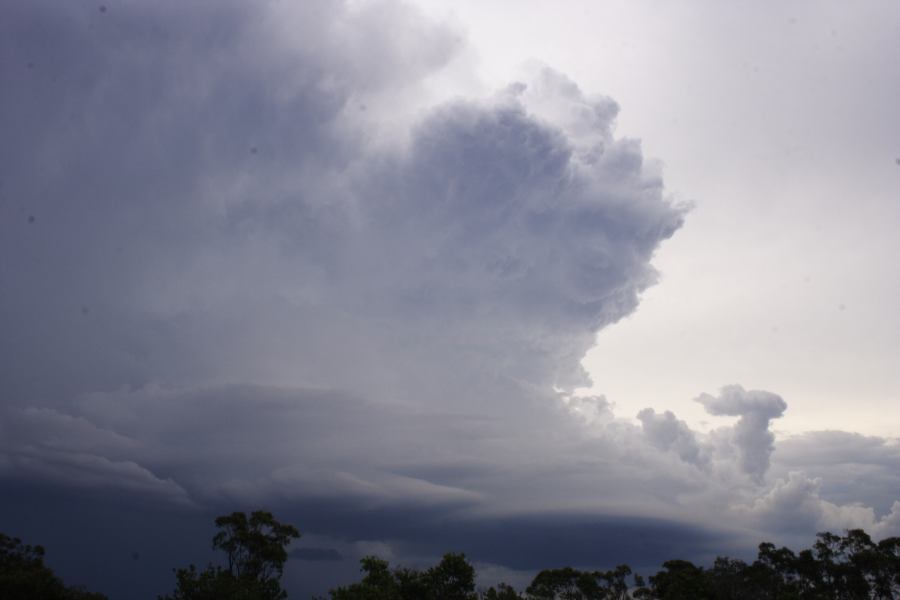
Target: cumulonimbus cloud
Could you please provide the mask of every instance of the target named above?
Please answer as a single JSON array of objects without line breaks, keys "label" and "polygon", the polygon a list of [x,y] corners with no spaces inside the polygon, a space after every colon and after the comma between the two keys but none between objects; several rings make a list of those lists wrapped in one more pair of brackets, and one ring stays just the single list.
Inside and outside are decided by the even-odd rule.
[{"label": "cumulonimbus cloud", "polygon": [[[359,117],[362,108],[386,94],[414,97],[416,80],[451,59],[456,38],[439,25],[427,25],[427,42],[403,28],[416,14],[400,5],[381,3],[402,35],[386,35],[377,12],[340,3],[314,3],[251,10],[237,2],[202,8],[126,4],[102,14],[38,3],[7,8],[5,53],[12,68],[10,92],[3,96],[5,196],[19,218],[4,219],[4,251],[20,257],[3,300],[10,332],[6,353],[18,356],[7,372],[19,397],[60,396],[127,383],[244,380],[330,386],[339,380],[359,391],[399,387],[387,371],[417,388],[446,371],[480,369],[545,385],[572,387],[586,383],[580,361],[598,329],[635,309],[638,294],[656,279],[649,260],[657,246],[680,226],[684,210],[666,201],[658,173],[645,167],[638,143],[611,135],[617,107],[608,98],[589,98],[564,76],[546,69],[492,98],[444,103],[418,118],[405,142],[391,147],[366,142],[373,121]],[[328,31],[339,31],[345,43],[337,44]]]},{"label": "cumulonimbus cloud", "polygon": [[401,4],[314,1],[292,4],[121,2],[105,11],[77,3],[7,2],[0,9],[0,44],[5,84],[0,95],[0,154],[3,170],[0,240],[4,294],[0,295],[0,371],[6,404],[0,412],[0,478],[71,487],[74,479],[123,494],[148,494],[184,505],[275,504],[314,507],[323,534],[354,535],[333,517],[418,509],[423,522],[461,516],[484,519],[570,511],[582,518],[668,519],[714,529],[725,514],[765,528],[780,497],[799,486],[811,497],[821,492],[793,481],[767,488],[774,440],[769,424],[786,409],[778,395],[732,387],[699,399],[711,414],[740,417],[735,426],[704,437],[668,412],[642,411],[640,428],[616,417],[606,399],[572,395],[589,380],[580,363],[598,331],[635,310],[641,292],[656,281],[652,255],[681,225],[687,211],[667,198],[657,166],[644,158],[639,142],[615,135],[616,102],[586,93],[559,72],[541,66],[487,97],[449,99],[424,107],[422,89],[455,55],[461,36]]}]

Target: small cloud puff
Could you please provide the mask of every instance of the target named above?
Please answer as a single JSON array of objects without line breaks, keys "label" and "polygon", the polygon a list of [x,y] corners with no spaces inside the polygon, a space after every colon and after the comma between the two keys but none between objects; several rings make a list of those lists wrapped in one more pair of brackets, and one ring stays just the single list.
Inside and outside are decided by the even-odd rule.
[{"label": "small cloud puff", "polygon": [[760,481],[768,469],[770,457],[774,449],[774,434],[768,429],[771,420],[780,417],[787,407],[786,402],[779,396],[770,392],[755,390],[746,391],[740,385],[722,387],[719,397],[703,394],[696,399],[711,415],[740,417],[731,432],[732,441],[739,454],[740,465],[744,472]]}]

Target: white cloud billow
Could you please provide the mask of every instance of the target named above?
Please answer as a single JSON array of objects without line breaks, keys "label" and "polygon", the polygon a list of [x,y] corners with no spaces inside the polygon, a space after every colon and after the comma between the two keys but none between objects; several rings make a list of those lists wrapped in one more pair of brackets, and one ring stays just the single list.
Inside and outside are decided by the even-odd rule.
[{"label": "white cloud billow", "polygon": [[671,450],[686,462],[700,466],[708,465],[709,460],[710,446],[699,443],[696,433],[690,429],[685,421],[678,419],[670,410],[658,415],[652,408],[646,408],[638,413],[637,418],[641,421],[644,434],[652,445],[664,451]]},{"label": "white cloud billow", "polygon": [[704,393],[696,399],[713,416],[740,416],[731,433],[731,441],[739,453],[741,469],[760,480],[769,468],[769,459],[774,449],[775,436],[769,429],[770,420],[780,417],[788,406],[780,396],[770,392],[758,390],[748,391],[737,385],[723,387],[719,396],[715,397]]},{"label": "white cloud billow", "polygon": [[837,531],[862,528],[878,539],[900,534],[900,501],[893,501],[889,512],[879,518],[871,507],[858,503],[840,505],[822,498],[820,494],[822,483],[820,478],[812,479],[797,471],[792,471],[787,478],[777,480],[771,489],[748,505],[739,507],[738,511],[769,528],[779,528],[784,531],[805,532],[812,531]]}]

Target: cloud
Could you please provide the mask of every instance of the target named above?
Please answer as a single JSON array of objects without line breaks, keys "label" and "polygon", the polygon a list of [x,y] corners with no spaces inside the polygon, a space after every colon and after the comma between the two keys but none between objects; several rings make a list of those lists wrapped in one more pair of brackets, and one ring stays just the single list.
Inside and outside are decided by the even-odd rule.
[{"label": "cloud", "polygon": [[137,442],[113,431],[98,428],[88,420],[41,408],[7,409],[0,407],[0,476],[4,479],[45,482],[64,489],[68,487],[90,490],[103,490],[130,494],[149,502],[165,502],[190,508],[193,504],[186,490],[170,478],[161,478],[145,467],[126,457],[136,452]]},{"label": "cloud", "polygon": [[897,499],[897,491],[900,487],[900,447],[895,439],[877,437],[839,431],[813,431],[779,440],[772,458],[771,477],[779,479],[787,479],[791,470],[800,470],[809,477],[820,480],[821,493],[836,503],[849,504],[864,498],[879,514],[887,514]]},{"label": "cloud", "polygon": [[[203,6],[127,3],[103,16],[85,6],[24,3],[5,5],[4,53],[10,63],[10,87],[0,100],[0,117],[9,133],[2,142],[5,206],[36,215],[40,227],[20,228],[20,218],[3,219],[4,249],[21,257],[11,275],[21,287],[3,299],[11,330],[4,349],[14,395],[45,398],[132,383],[213,378],[244,365],[241,375],[261,377],[249,359],[277,326],[263,312],[286,318],[285,304],[342,244],[328,225],[333,177],[357,154],[363,131],[349,132],[343,114],[387,88],[399,89],[450,58],[456,38],[444,27],[423,21],[414,35],[396,36],[380,22],[382,12],[402,21],[405,8],[390,3],[358,12],[339,2],[314,2],[262,9],[229,2]],[[224,332],[234,332],[221,351],[213,351]],[[428,48],[411,49],[421,35],[430,40]],[[379,43],[379,53],[369,53],[367,43]],[[256,318],[236,331],[248,313]]]},{"label": "cloud", "polygon": [[48,452],[34,453],[20,451],[4,456],[3,466],[4,476],[13,479],[21,478],[28,480],[48,481],[63,488],[69,487],[116,492],[126,492],[147,501],[163,501],[190,507],[193,503],[183,488],[170,479],[161,479],[145,468],[131,461],[113,461],[99,455]]},{"label": "cloud", "polygon": [[[171,511],[222,511],[266,505],[312,534],[422,558],[458,546],[485,563],[523,570],[561,562],[652,561],[678,553],[701,555],[747,526],[764,532],[792,510],[782,498],[796,497],[838,515],[864,514],[802,478],[765,486],[775,438],[768,427],[786,408],[776,394],[730,386],[700,400],[711,414],[738,416],[737,423],[704,437],[669,412],[641,411],[641,427],[616,417],[608,400],[573,393],[590,381],[580,363],[599,330],[631,313],[658,276],[650,261],[660,244],[679,230],[687,209],[668,200],[657,166],[644,158],[638,141],[615,136],[616,102],[587,93],[558,71],[537,64],[526,77],[482,98],[435,97],[429,86],[457,57],[461,35],[399,3],[314,1],[298,3],[119,3],[104,13],[78,3],[10,2],[0,7],[0,51],[8,83],[0,94],[0,158],[3,170],[0,239],[5,292],[0,296],[0,378],[5,386],[0,415],[0,481],[21,492],[0,500],[20,513],[93,490],[114,505],[155,508],[121,518],[185,536]],[[85,523],[87,509],[76,502],[60,531],[46,530],[61,539]],[[890,465],[890,452],[858,445],[862,461]],[[804,457],[799,444],[777,461],[779,473]]]},{"label": "cloud", "polygon": [[[55,11],[48,3],[10,5],[4,54],[16,66],[3,106],[6,205],[39,218],[27,228],[23,219],[3,219],[3,251],[20,257],[3,303],[8,331],[3,369],[13,396],[24,402],[63,403],[76,394],[126,385],[252,382],[333,387],[409,403],[481,402],[453,373],[498,375],[569,388],[587,383],[580,361],[599,329],[634,310],[640,292],[655,281],[651,255],[681,224],[684,211],[666,201],[658,174],[644,167],[638,144],[612,137],[615,106],[609,99],[588,97],[562,75],[544,68],[515,95],[445,102],[409,118],[408,134],[388,146],[380,140],[379,98],[415,105],[421,79],[452,59],[458,36],[399,4],[313,2],[289,7],[125,5],[104,15],[73,6]],[[446,387],[447,397],[420,391]]]},{"label": "cloud", "polygon": [[786,531],[807,532],[811,530],[822,531],[841,531],[849,529],[864,529],[878,539],[896,535],[900,530],[900,501],[894,502],[889,513],[878,518],[872,508],[859,503],[838,505],[820,497],[821,480],[808,478],[802,472],[791,472],[786,479],[779,479],[766,494],[758,498],[749,506],[743,508],[752,518],[765,521],[767,528],[780,528]]},{"label": "cloud", "polygon": [[303,561],[318,562],[340,561],[343,557],[338,551],[332,548],[297,548],[290,551],[289,556],[291,558],[298,559]]},{"label": "cloud", "polygon": [[585,423],[590,425],[607,424],[614,420],[614,405],[603,396],[591,395],[581,395],[563,394],[561,398],[567,408],[574,414],[583,419]]},{"label": "cloud", "polygon": [[748,474],[760,480],[768,469],[770,456],[774,449],[774,435],[768,429],[770,421],[781,416],[787,407],[785,401],[779,396],[770,392],[755,390],[746,391],[740,385],[722,387],[719,397],[703,394],[696,399],[712,415],[739,416],[740,418],[730,433],[731,440],[738,452],[741,468]]},{"label": "cloud", "polygon": [[[603,412],[599,418],[586,419],[579,403],[565,404],[543,394],[529,411],[501,419],[485,415],[447,413],[390,406],[331,391],[236,385],[177,388],[159,386],[84,395],[71,408],[78,417],[47,409],[28,411],[24,418],[47,420],[48,426],[22,427],[24,435],[9,439],[0,455],[14,462],[17,470],[3,469],[4,480],[40,497],[42,486],[55,494],[70,488],[101,491],[130,504],[153,497],[158,509],[177,510],[183,497],[210,515],[238,508],[267,507],[325,547],[341,540],[340,578],[353,576],[356,553],[347,543],[369,541],[387,544],[396,562],[423,564],[447,550],[465,550],[474,560],[522,571],[553,564],[597,565],[624,560],[640,565],[677,555],[701,559],[716,553],[747,555],[761,538],[801,545],[817,529],[864,526],[878,537],[894,530],[897,510],[879,518],[870,501],[883,497],[858,495],[846,503],[824,490],[819,480],[799,472],[771,484],[750,482],[740,467],[738,454],[723,445],[732,438],[727,427],[706,435],[689,429],[673,415],[642,411],[643,428],[616,418],[605,401],[587,398],[583,405]],[[88,463],[98,465],[105,454],[111,464],[130,465],[131,472],[104,469],[105,479],[82,475],[84,451],[95,452]],[[179,493],[163,494],[130,482],[137,471],[179,487]],[[891,464],[887,450],[858,455],[861,465]],[[790,457],[775,451],[772,467],[777,472],[792,465]],[[521,402],[528,388],[508,386],[501,389]],[[41,462],[24,463],[19,456],[38,456]],[[833,470],[833,484],[850,483]],[[814,468],[798,458],[792,467]],[[879,447],[863,438],[858,447]]]},{"label": "cloud", "polygon": [[642,424],[644,434],[654,446],[666,451],[670,450],[674,452],[684,461],[700,466],[706,465],[709,461],[708,449],[701,446],[697,439],[696,435],[683,420],[679,420],[671,411],[666,411],[662,414],[656,414],[652,407],[640,411],[637,417]]}]

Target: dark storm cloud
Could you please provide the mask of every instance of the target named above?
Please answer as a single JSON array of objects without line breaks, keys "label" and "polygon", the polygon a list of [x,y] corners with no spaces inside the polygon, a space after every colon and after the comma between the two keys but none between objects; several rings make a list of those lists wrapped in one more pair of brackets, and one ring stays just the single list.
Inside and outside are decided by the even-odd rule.
[{"label": "dark storm cloud", "polygon": [[[678,476],[663,473],[669,466],[629,427],[613,424],[603,437],[597,438],[549,397],[534,394],[525,387],[506,384],[489,388],[497,396],[509,396],[529,409],[522,415],[495,416],[387,406],[333,392],[314,389],[287,389],[247,385],[178,389],[151,387],[139,390],[89,394],[79,398],[72,408],[78,417],[50,409],[10,408],[4,413],[3,472],[8,478],[60,486],[73,485],[77,472],[61,465],[61,457],[107,467],[96,470],[90,485],[128,492],[141,483],[174,506],[188,499],[217,505],[326,500],[330,503],[349,502],[352,507],[402,507],[406,511],[417,505],[440,511],[487,508],[496,502],[510,510],[530,510],[569,503],[580,506],[604,485],[603,501],[650,513],[659,508],[658,491],[675,487],[688,491],[702,482],[678,483]],[[129,485],[120,472],[137,470],[144,477]],[[659,473],[655,481],[645,481],[647,468]]]},{"label": "dark storm cloud", "polygon": [[[531,514],[509,517],[472,519],[425,509],[367,508],[345,502],[311,501],[270,505],[284,519],[297,524],[303,535],[291,552],[286,575],[291,595],[303,597],[325,593],[329,587],[358,575],[358,558],[375,553],[397,564],[426,566],[448,551],[463,551],[476,563],[506,565],[510,569],[527,572],[553,565],[612,566],[626,560],[634,566],[651,566],[674,556],[704,557],[723,548],[736,553],[744,550],[736,537],[705,529],[662,520],[577,514]],[[48,547],[48,563],[68,581],[100,587],[113,597],[151,597],[173,586],[172,568],[193,562],[200,565],[219,560],[209,548],[214,510],[199,512],[153,510],[131,504],[127,496],[68,492],[64,504],[52,489],[27,485],[1,489],[0,508],[15,526],[6,528],[12,534],[26,533]],[[72,523],[90,523],[90,541],[81,536]],[[330,531],[327,547],[315,533],[316,529]],[[143,594],[135,591],[135,582],[140,582]],[[231,504],[223,509],[245,508]]]},{"label": "dark storm cloud", "polygon": [[[439,26],[424,23],[425,33],[408,34],[415,13],[390,3],[358,11],[337,2],[313,2],[287,8],[252,9],[244,5],[123,5],[104,17],[76,5],[9,5],[4,57],[12,65],[32,59],[53,76],[12,68],[11,93],[3,95],[3,155],[10,201],[41,217],[30,229],[4,219],[4,251],[18,260],[5,269],[11,292],[3,298],[9,333],[3,346],[5,377],[16,400],[56,403],[79,392],[152,382],[271,381],[333,386],[336,382],[360,392],[420,403],[409,391],[426,385],[449,386],[447,364],[567,387],[586,381],[579,362],[598,328],[633,310],[639,292],[654,281],[651,252],[681,224],[681,211],[664,202],[659,178],[644,172],[638,146],[611,136],[614,103],[588,98],[562,76],[543,71],[533,85],[485,102],[454,102],[432,111],[413,128],[408,147],[388,149],[366,143],[373,124],[357,116],[357,103],[391,93],[402,97],[421,75],[448,60],[457,38]],[[556,123],[541,114],[555,111],[583,115]]]},{"label": "dark storm cloud", "polygon": [[[701,556],[714,553],[717,548],[737,546],[733,537],[699,527],[653,519],[585,514],[529,514],[498,518],[461,518],[451,515],[439,518],[429,512],[382,510],[358,514],[349,512],[335,523],[334,531],[355,536],[363,534],[363,539],[387,539],[393,552],[405,556],[438,556],[447,551],[464,552],[475,561],[501,565],[516,570],[530,571],[553,566],[574,565],[611,567],[626,562],[635,565],[651,565],[675,556]],[[334,511],[321,511],[333,519]]]},{"label": "dark storm cloud", "polygon": [[341,561],[343,557],[338,551],[332,548],[323,548],[306,547],[302,548],[296,548],[289,553],[290,558],[313,562]]},{"label": "dark storm cloud", "polygon": [[[414,53],[395,47],[389,26],[332,2],[311,2],[279,15],[238,3],[183,6],[176,3],[123,5],[103,18],[82,4],[5,3],[3,50],[8,84],[0,102],[4,138],[0,144],[8,207],[20,207],[39,217],[30,229],[3,218],[4,256],[8,293],[2,299],[8,322],[3,369],[14,396],[52,401],[57,395],[153,380],[191,380],[213,377],[247,362],[256,350],[245,329],[259,329],[263,311],[285,318],[283,297],[314,269],[323,269],[342,241],[330,225],[329,193],[313,190],[327,174],[344,168],[358,142],[356,134],[338,135],[334,124],[349,98],[377,92],[380,86],[399,85],[447,59],[454,39],[440,27],[426,25],[421,33],[430,40],[427,50]],[[231,351],[216,351],[226,331],[233,331]],[[276,18],[289,19],[295,29],[280,32]],[[241,333],[235,330],[248,313],[257,316]],[[42,65],[38,72],[19,68],[26,60]],[[367,49],[367,42],[380,47],[377,63]],[[76,318],[82,305],[94,308],[84,319]],[[329,33],[340,29],[342,42]]]}]

